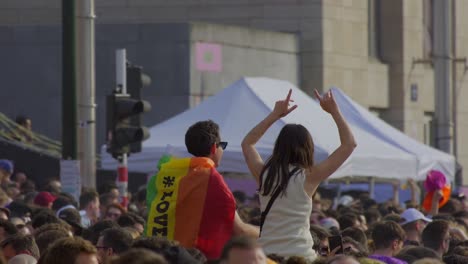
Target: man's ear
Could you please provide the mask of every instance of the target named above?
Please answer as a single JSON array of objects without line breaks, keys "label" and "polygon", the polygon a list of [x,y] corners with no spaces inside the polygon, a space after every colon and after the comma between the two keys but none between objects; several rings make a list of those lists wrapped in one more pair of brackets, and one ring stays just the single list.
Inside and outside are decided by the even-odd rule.
[{"label": "man's ear", "polygon": [[216,143],[213,143],[210,148],[210,154],[212,155],[216,153],[217,148]]},{"label": "man's ear", "polygon": [[395,250],[398,248],[400,241],[401,240],[395,239],[392,241],[392,249]]},{"label": "man's ear", "polygon": [[113,252],[114,254],[113,249],[114,248],[109,247],[108,249],[107,247],[107,255],[109,256],[113,256]]}]

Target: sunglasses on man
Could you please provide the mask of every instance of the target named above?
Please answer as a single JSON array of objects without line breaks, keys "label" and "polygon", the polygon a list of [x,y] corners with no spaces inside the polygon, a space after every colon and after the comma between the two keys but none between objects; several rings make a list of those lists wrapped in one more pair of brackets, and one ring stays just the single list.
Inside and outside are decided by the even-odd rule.
[{"label": "sunglasses on man", "polygon": [[229,142],[220,141],[222,142],[217,143],[216,146],[219,147],[221,147],[224,151],[226,147],[227,147],[228,143]]}]

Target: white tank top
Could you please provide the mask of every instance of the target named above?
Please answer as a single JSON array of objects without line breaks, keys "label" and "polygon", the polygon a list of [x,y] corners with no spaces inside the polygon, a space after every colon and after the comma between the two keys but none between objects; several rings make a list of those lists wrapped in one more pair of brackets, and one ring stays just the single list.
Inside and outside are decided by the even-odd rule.
[{"label": "white tank top", "polygon": [[[305,175],[303,170],[299,170],[290,179],[286,191],[286,195],[279,195],[273,203],[263,225],[261,236],[258,241],[263,248],[266,254],[277,254],[284,257],[301,256],[305,258],[309,261],[315,260],[317,256],[315,252],[312,248],[313,242],[310,232],[310,216],[312,209],[312,200],[304,190]],[[266,196],[261,195],[261,190],[259,196],[262,213],[264,211],[271,197],[270,195]],[[265,182],[266,172],[263,176],[263,182]],[[290,165],[290,172],[295,168]]]}]

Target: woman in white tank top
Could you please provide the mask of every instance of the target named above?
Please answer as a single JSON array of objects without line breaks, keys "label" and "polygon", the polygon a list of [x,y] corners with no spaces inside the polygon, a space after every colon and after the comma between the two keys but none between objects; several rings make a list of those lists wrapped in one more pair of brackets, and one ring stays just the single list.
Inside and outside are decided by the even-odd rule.
[{"label": "woman in white tank top", "polygon": [[335,101],[330,91],[322,97],[315,89],[315,94],[323,110],[331,114],[338,128],[341,144],[326,160],[316,165],[313,159],[314,147],[311,135],[305,127],[299,124],[288,124],[283,127],[276,140],[272,156],[264,163],[254,146],[271,125],[281,118],[291,113],[298,105],[290,106],[292,89],[290,90],[285,100],[277,101],[273,111],[247,134],[242,143],[242,147],[245,159],[250,170],[259,185],[259,193],[261,209],[264,213],[272,196],[277,193],[277,197],[272,203],[262,227],[259,242],[267,254],[277,254],[284,257],[301,256],[311,262],[315,259],[316,255],[312,248],[313,243],[309,228],[309,219],[312,208],[312,196],[321,182],[331,175],[349,157],[356,146],[356,142]]}]

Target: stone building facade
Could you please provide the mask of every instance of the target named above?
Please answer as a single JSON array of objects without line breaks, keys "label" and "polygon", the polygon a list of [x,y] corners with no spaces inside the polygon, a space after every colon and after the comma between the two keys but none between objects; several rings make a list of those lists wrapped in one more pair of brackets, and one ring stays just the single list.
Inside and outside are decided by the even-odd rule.
[{"label": "stone building facade", "polygon": [[[420,59],[430,59],[432,47],[431,0],[215,0],[95,0],[97,24],[120,24],[198,21],[234,25],[296,34],[298,38],[300,59],[298,85],[311,95],[313,88],[325,89],[333,85],[343,89],[348,95],[415,139],[428,144],[435,144],[432,124],[435,108],[434,68],[428,63],[414,63]],[[4,0],[0,5],[0,25],[38,25],[59,24],[61,19],[60,0]],[[468,167],[468,133],[468,105],[463,100],[468,94],[468,85],[464,63],[458,63],[454,69],[457,73],[456,138],[457,159],[464,168]],[[454,0],[456,28],[456,58],[468,57],[468,17],[464,14],[468,7],[468,1]]]}]

